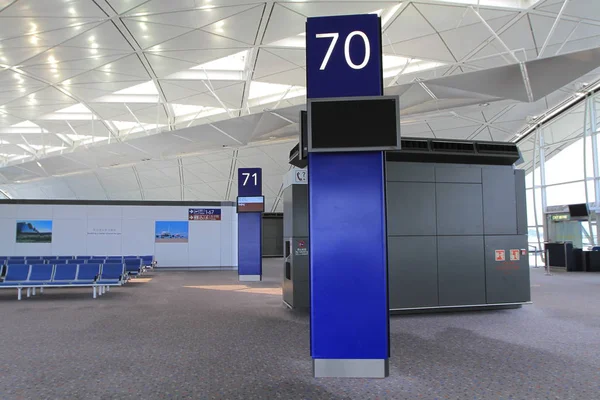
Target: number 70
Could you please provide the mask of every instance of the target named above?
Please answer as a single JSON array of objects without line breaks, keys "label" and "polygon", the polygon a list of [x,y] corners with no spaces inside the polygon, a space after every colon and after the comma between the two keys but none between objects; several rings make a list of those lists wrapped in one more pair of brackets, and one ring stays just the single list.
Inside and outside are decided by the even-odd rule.
[{"label": "number 70", "polygon": [[[368,64],[371,54],[370,43],[366,34],[361,31],[353,31],[346,37],[344,45],[344,54],[346,62],[351,69],[359,70],[364,68]],[[350,54],[350,46],[352,39],[356,36],[362,37],[365,48],[365,55],[363,61],[359,64],[355,64],[352,60]],[[316,39],[331,38],[331,42],[319,69],[321,70],[325,70],[339,38],[340,34],[338,33],[323,33],[319,34],[316,34]]]}]

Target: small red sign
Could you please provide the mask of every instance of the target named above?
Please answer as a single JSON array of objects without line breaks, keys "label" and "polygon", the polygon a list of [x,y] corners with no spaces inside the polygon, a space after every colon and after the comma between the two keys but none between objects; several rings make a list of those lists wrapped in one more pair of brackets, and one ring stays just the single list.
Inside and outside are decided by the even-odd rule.
[{"label": "small red sign", "polygon": [[520,250],[518,249],[511,249],[510,252],[510,260],[513,261],[519,261],[520,259]]},{"label": "small red sign", "polygon": [[505,250],[495,250],[495,260],[498,261],[505,261]]}]

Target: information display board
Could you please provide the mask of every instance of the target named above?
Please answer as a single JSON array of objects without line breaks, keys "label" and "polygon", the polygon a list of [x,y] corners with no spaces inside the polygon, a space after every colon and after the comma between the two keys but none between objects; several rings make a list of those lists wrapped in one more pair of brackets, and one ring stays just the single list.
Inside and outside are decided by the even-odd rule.
[{"label": "information display board", "polygon": [[248,197],[238,197],[237,202],[237,213],[259,213],[264,212],[264,196],[252,196]]}]

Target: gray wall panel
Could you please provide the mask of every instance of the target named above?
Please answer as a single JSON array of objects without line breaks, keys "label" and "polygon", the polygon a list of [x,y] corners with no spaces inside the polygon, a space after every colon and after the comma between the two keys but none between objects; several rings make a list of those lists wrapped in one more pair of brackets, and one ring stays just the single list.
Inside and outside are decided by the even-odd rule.
[{"label": "gray wall panel", "polygon": [[515,177],[516,199],[517,223],[517,232],[519,235],[523,235],[527,234],[527,226],[528,228],[527,215],[526,194],[525,171],[523,170],[514,170]]},{"label": "gray wall panel", "polygon": [[435,182],[435,178],[434,165],[426,163],[406,163],[388,162],[386,165],[386,178],[388,182],[393,182],[397,181],[406,182]]},{"label": "gray wall panel", "polygon": [[[527,237],[524,235],[507,235],[503,236],[485,236],[486,287],[487,304],[503,303],[522,302],[530,301],[530,273],[528,260],[528,256],[520,256],[520,261],[510,261],[510,249],[523,249],[527,248]],[[504,250],[506,261],[502,262],[495,261],[495,250]]]},{"label": "gray wall panel", "polygon": [[389,297],[390,308],[432,307],[438,305],[437,266],[436,236],[422,236],[420,237],[392,237],[388,239],[388,261]]},{"label": "gray wall panel", "polygon": [[282,196],[283,206],[284,221],[283,226],[283,237],[289,237],[293,236],[293,215],[294,217],[293,208],[293,186],[288,186],[284,191]]},{"label": "gray wall panel", "polygon": [[483,233],[482,185],[476,184],[438,183],[436,187],[437,221],[437,229],[438,235],[479,235]]},{"label": "gray wall panel", "polygon": [[445,183],[482,183],[481,167],[477,166],[457,166],[439,165],[435,167],[436,182]]},{"label": "gray wall panel", "polygon": [[438,266],[439,300],[441,306],[486,304],[484,245],[483,236],[438,236]]},{"label": "gray wall panel", "polygon": [[511,234],[517,234],[516,200],[515,177],[512,167],[498,167],[496,168],[483,168],[482,172],[483,182],[484,233],[488,235]]},{"label": "gray wall panel", "polygon": [[387,195],[388,203],[387,207],[388,235],[392,236],[403,235],[436,235],[435,204],[435,183],[394,182],[387,183]]},{"label": "gray wall panel", "polygon": [[309,222],[308,213],[308,185],[292,185],[293,191],[293,205],[294,209],[293,230],[293,236],[309,236],[309,230],[308,226]]}]

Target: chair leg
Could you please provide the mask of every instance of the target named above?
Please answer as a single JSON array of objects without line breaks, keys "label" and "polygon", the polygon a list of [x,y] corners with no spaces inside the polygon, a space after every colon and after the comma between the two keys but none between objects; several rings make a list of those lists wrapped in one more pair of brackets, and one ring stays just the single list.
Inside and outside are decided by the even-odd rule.
[{"label": "chair leg", "polygon": [[97,290],[95,285],[93,288],[93,298],[96,299],[97,297]]},{"label": "chair leg", "polygon": [[40,289],[40,294],[43,294],[44,293],[44,289],[42,286]]},{"label": "chair leg", "polygon": [[21,300],[22,298],[22,288],[18,288],[18,300]]},{"label": "chair leg", "polygon": [[106,291],[107,287],[108,286],[103,286],[103,294],[105,294],[107,290]]},{"label": "chair leg", "polygon": [[35,296],[36,294],[36,289],[34,286],[32,289],[32,296]]},{"label": "chair leg", "polygon": [[28,298],[31,297],[31,288],[27,288],[27,296]]},{"label": "chair leg", "polygon": [[110,286],[107,286],[106,289],[106,291],[110,291]]}]

